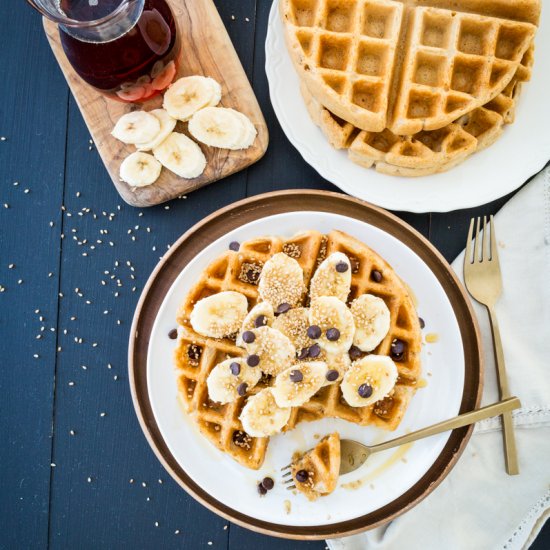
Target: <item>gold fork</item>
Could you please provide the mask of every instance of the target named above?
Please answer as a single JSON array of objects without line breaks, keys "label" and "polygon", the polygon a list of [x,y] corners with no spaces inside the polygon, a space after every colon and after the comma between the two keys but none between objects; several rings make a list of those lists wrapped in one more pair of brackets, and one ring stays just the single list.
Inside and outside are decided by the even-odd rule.
[{"label": "gold fork", "polygon": [[[520,407],[520,400],[516,397],[509,398],[482,408],[464,413],[455,417],[376,445],[368,446],[353,440],[341,439],[340,444],[341,460],[339,474],[343,475],[354,471],[363,465],[371,454],[393,448],[444,432],[466,426]],[[294,482],[290,469],[293,463],[281,468],[281,471],[289,470],[283,476],[283,483],[289,484]],[[294,484],[287,486],[289,490],[297,488]]]},{"label": "gold fork", "polygon": [[[494,350],[500,394],[500,399],[507,399],[510,395],[506,372],[501,338],[495,310],[495,305],[502,292],[502,280],[495,234],[493,216],[490,216],[490,244],[488,235],[487,218],[483,216],[483,234],[480,248],[480,217],[477,218],[476,230],[472,253],[472,240],[475,220],[472,218],[469,229],[464,262],[464,278],[467,289],[473,298],[487,308],[491,325],[494,344]],[[502,414],[506,470],[509,475],[519,475],[519,469],[514,431],[511,412]]]}]

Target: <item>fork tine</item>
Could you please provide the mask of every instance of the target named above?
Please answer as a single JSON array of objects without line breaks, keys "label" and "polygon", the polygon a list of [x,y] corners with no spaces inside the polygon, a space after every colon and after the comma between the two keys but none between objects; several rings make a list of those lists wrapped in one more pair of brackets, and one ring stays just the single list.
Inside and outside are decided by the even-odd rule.
[{"label": "fork tine", "polygon": [[479,261],[479,245],[480,237],[479,239],[480,227],[480,217],[477,218],[476,227],[476,231],[474,245],[474,254],[473,263],[475,263]]},{"label": "fork tine", "polygon": [[472,242],[474,223],[475,219],[473,217],[470,222],[466,246],[465,257],[465,262],[468,261],[466,262],[472,263]]},{"label": "fork tine", "polygon": [[296,489],[296,486],[294,485],[292,485],[285,488],[288,490],[292,490]]},{"label": "fork tine", "polygon": [[287,470],[291,468],[291,464],[286,465],[285,467],[281,468],[281,471],[283,471]]},{"label": "fork tine", "polygon": [[498,250],[496,241],[496,237],[494,225],[494,219],[492,214],[490,217],[490,250],[491,260],[496,260],[498,263]]},{"label": "fork tine", "polygon": [[487,235],[487,218],[485,215],[483,218],[483,232],[481,250],[481,259],[486,261],[490,259],[489,248],[489,239]]},{"label": "fork tine", "polygon": [[282,475],[283,478],[287,477],[292,475],[293,474],[289,471]]},{"label": "fork tine", "polygon": [[292,477],[289,478],[284,480],[283,479],[283,484],[288,485],[289,483],[293,483],[294,481]]}]

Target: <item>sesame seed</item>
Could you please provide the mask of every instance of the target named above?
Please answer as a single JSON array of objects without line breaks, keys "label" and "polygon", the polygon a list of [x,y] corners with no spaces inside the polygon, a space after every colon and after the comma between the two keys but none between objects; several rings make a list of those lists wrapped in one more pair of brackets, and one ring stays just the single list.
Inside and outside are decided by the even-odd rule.
[{"label": "sesame seed", "polygon": [[180,534],[180,530],[178,529],[177,528],[174,532],[174,534],[178,535]]},{"label": "sesame seed", "polygon": [[142,487],[146,488],[145,487],[147,486],[145,482],[142,482]]},{"label": "sesame seed", "polygon": [[106,415],[106,413],[105,412],[101,412],[100,415],[100,417],[105,417]]},{"label": "sesame seed", "polygon": [[88,477],[87,480],[88,483],[91,483],[92,482],[92,478],[90,477]]},{"label": "sesame seed", "polygon": [[154,523],[155,527],[159,527],[159,522],[158,521],[154,521],[156,522]]}]

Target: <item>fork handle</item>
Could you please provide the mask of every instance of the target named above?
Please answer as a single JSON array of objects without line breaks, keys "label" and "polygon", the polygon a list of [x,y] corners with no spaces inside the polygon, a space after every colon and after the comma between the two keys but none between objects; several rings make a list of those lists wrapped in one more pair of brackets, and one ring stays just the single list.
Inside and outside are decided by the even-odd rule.
[{"label": "fork handle", "polygon": [[425,428],[418,430],[397,438],[390,440],[380,444],[368,447],[371,453],[382,451],[389,449],[450,430],[466,426],[477,422],[481,420],[509,412],[521,406],[520,400],[516,397],[511,397],[497,403],[472,411],[468,412]]},{"label": "fork handle", "polygon": [[[504,357],[502,343],[497,317],[494,307],[490,306],[488,310],[494,345],[494,352],[497,369],[498,381],[501,399],[507,399],[510,395],[507,374],[506,374]],[[509,475],[515,475],[519,474],[519,468],[515,435],[511,412],[506,412],[502,415],[506,470]]]}]

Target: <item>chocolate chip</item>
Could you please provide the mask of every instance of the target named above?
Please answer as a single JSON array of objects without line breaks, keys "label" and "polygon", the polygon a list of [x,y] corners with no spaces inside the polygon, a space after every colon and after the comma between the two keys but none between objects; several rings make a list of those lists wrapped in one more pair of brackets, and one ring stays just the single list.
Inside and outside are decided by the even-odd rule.
[{"label": "chocolate chip", "polygon": [[245,343],[253,343],[255,340],[255,334],[251,331],[246,331],[242,334],[242,338]]},{"label": "chocolate chip", "polygon": [[423,329],[425,328],[425,320],[424,322],[423,318],[419,317],[419,320],[420,328]]},{"label": "chocolate chip", "polygon": [[360,385],[358,389],[358,394],[363,398],[367,398],[371,396],[373,392],[373,389],[369,384],[365,383],[361,385]]},{"label": "chocolate chip", "polygon": [[322,331],[320,327],[316,325],[311,325],[307,330],[307,336],[311,339],[318,339],[321,335]]},{"label": "chocolate chip", "polygon": [[348,264],[345,262],[340,262],[336,264],[335,268],[337,272],[342,273],[346,272],[348,269]]},{"label": "chocolate chip", "polygon": [[237,392],[240,397],[245,396],[248,388],[248,384],[244,382],[237,386]]},{"label": "chocolate chip", "polygon": [[175,328],[171,330],[170,330],[168,334],[168,337],[173,340],[176,339],[177,339],[178,333],[177,329]]},{"label": "chocolate chip", "polygon": [[246,361],[248,366],[253,367],[257,367],[260,361],[259,355],[253,354],[248,356]]},{"label": "chocolate chip", "polygon": [[362,354],[362,351],[357,346],[353,345],[352,345],[349,350],[348,352],[351,360],[356,360],[360,358]]},{"label": "chocolate chip", "polygon": [[230,365],[230,370],[233,375],[238,376],[240,373],[241,369],[240,364],[236,362],[232,362]]},{"label": "chocolate chip", "polygon": [[274,485],[274,480],[270,477],[265,477],[262,481],[261,483],[265,489],[269,490],[273,489]]},{"label": "chocolate chip", "polygon": [[256,328],[258,328],[267,325],[267,319],[265,315],[259,315],[255,320],[254,324]]},{"label": "chocolate chip", "polygon": [[300,383],[303,379],[303,373],[299,370],[292,370],[289,376],[291,381],[295,383]]},{"label": "chocolate chip", "polygon": [[240,245],[240,243],[236,241],[231,241],[229,245],[229,249],[233,251],[239,251]]},{"label": "chocolate chip", "polygon": [[402,361],[404,354],[406,345],[405,342],[399,339],[394,339],[391,344],[390,352],[391,358],[395,361]]},{"label": "chocolate chip", "polygon": [[313,358],[317,357],[320,355],[321,351],[321,349],[319,345],[317,344],[313,344],[309,349],[309,356]]},{"label": "chocolate chip", "polygon": [[202,354],[202,348],[194,344],[192,344],[188,346],[187,354],[191,362],[198,363]]},{"label": "chocolate chip", "polygon": [[309,348],[301,348],[303,349],[299,352],[298,357],[299,360],[303,360],[307,358],[309,353]]},{"label": "chocolate chip", "polygon": [[371,275],[371,279],[378,283],[382,281],[382,274],[380,271],[376,270],[372,270]]},{"label": "chocolate chip", "polygon": [[337,328],[331,328],[326,331],[326,336],[329,341],[337,341],[340,337],[340,332]]},{"label": "chocolate chip", "polygon": [[336,370],[328,370],[325,376],[328,381],[332,382],[338,379],[339,375],[338,371]]},{"label": "chocolate chip", "polygon": [[263,484],[260,482],[257,487],[258,493],[262,496],[264,496],[267,492],[267,488],[265,488]]},{"label": "chocolate chip", "polygon": [[289,303],[281,303],[277,308],[276,312],[279,314],[283,314],[287,312],[291,309],[291,307]]},{"label": "chocolate chip", "polygon": [[303,483],[307,481],[309,477],[309,476],[308,472],[305,470],[299,470],[296,474],[295,476],[297,481],[301,483]]}]

